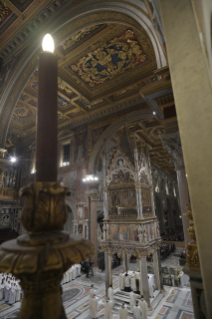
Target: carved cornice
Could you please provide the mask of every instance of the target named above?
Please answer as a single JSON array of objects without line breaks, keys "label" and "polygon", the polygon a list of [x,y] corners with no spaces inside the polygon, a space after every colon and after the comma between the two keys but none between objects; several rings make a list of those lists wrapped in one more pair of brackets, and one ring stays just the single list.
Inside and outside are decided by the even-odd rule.
[{"label": "carved cornice", "polygon": [[0,58],[1,56],[4,60],[12,56],[19,49],[23,46],[28,38],[36,33],[45,23],[47,21],[54,16],[55,12],[56,11],[60,10],[63,4],[67,0],[58,0],[57,2],[53,1],[49,4],[44,7],[40,6],[40,11],[32,20],[31,15],[30,15],[28,19],[27,18],[28,23],[24,22],[25,26],[23,29],[23,22],[21,25],[21,30],[19,26],[19,32],[15,37],[11,38],[9,44],[7,38],[6,41],[2,41],[1,45]]}]

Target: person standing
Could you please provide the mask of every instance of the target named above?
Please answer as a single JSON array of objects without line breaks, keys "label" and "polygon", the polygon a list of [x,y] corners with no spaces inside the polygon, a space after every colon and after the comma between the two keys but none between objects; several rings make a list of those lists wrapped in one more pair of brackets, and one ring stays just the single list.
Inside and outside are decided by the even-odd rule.
[{"label": "person standing", "polygon": [[125,277],[124,284],[125,282],[125,291],[130,292],[131,291],[130,286],[130,278],[128,274],[128,272],[126,272]]},{"label": "person standing", "polygon": [[90,290],[90,299],[93,298],[94,292],[94,287],[92,283]]},{"label": "person standing", "polygon": [[151,279],[148,275],[148,280],[149,290],[150,298],[154,298],[153,293],[153,288],[151,280]]},{"label": "person standing", "polygon": [[135,272],[133,272],[130,276],[131,285],[131,289],[134,291],[138,290],[136,288],[136,279]]},{"label": "person standing", "polygon": [[69,281],[71,282],[73,278],[73,272],[72,268],[73,267],[69,268],[68,272],[69,276]]},{"label": "person standing", "polygon": [[81,264],[76,265],[78,266],[78,276],[81,276]]},{"label": "person standing", "polygon": [[0,290],[0,299],[1,301],[4,297],[4,277],[1,281]]},{"label": "person standing", "polygon": [[108,298],[109,296],[111,303],[112,301],[112,308],[114,305],[114,291],[112,287],[112,285],[110,285],[110,287],[108,289]]},{"label": "person standing", "polygon": [[142,311],[139,305],[138,304],[138,300],[136,300],[136,304],[133,308],[133,319],[143,319],[142,312]]},{"label": "person standing", "polygon": [[132,310],[135,305],[136,297],[136,296],[132,290],[129,295],[130,301],[130,307]]},{"label": "person standing", "polygon": [[122,306],[120,308],[119,315],[119,319],[127,319],[128,313],[127,307],[124,302],[122,302]]},{"label": "person standing", "polygon": [[21,288],[19,284],[18,280],[16,280],[16,302],[21,300]]},{"label": "person standing", "polygon": [[7,285],[8,283],[9,278],[6,274],[4,284],[5,284],[4,289],[4,296],[5,298]]},{"label": "person standing", "polygon": [[143,317],[143,319],[147,319],[148,310],[148,306],[146,301],[144,300],[143,296],[141,296],[141,300],[139,301],[139,305],[142,311]]},{"label": "person standing", "polygon": [[107,300],[105,304],[105,319],[111,319],[112,317],[112,303],[108,297]]},{"label": "person standing", "polygon": [[119,288],[120,290],[124,290],[124,276],[122,271],[119,275]]},{"label": "person standing", "polygon": [[16,301],[16,283],[14,283],[11,287],[10,293],[9,300],[8,304],[11,305],[15,303]]},{"label": "person standing", "polygon": [[92,299],[91,297],[90,302],[90,314],[91,318],[97,318],[98,302],[98,300],[94,292]]},{"label": "person standing", "polygon": [[10,280],[8,280],[6,285],[5,296],[5,302],[8,302],[9,300],[11,285]]}]

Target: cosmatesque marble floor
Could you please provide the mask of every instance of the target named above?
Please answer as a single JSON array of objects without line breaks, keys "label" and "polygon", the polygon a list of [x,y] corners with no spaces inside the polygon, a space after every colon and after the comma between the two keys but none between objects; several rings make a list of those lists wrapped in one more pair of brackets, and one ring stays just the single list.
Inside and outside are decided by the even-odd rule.
[{"label": "cosmatesque marble floor", "polygon": [[[105,274],[96,268],[93,275],[95,276],[88,279],[84,275],[67,284],[63,285],[63,301],[66,314],[68,319],[89,319],[89,293],[92,282],[97,291],[97,296],[99,300],[98,318],[104,318],[105,286],[104,282]],[[164,294],[162,299],[151,316],[148,316],[149,319],[194,319],[191,295],[190,287],[178,288],[165,286],[166,294]],[[18,302],[10,306],[2,300],[0,303],[0,318],[8,319],[16,318],[21,304],[21,302]],[[113,270],[113,284],[115,292],[118,290],[118,268]],[[113,319],[119,319],[119,305],[115,303],[113,310]],[[130,269],[137,269],[138,265],[134,264],[130,264]],[[171,265],[173,265],[173,258],[176,258],[176,264],[178,259],[179,258],[171,256],[169,260],[172,260]],[[132,314],[129,309],[128,318],[132,319]],[[169,265],[168,259],[162,263]]]}]

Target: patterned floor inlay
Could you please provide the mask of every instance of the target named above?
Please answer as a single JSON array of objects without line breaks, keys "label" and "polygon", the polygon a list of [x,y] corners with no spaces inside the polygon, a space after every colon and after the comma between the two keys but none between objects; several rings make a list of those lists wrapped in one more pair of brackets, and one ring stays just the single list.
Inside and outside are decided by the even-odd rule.
[{"label": "patterned floor inlay", "polygon": [[173,290],[172,290],[170,295],[167,299],[166,302],[172,303],[176,303],[175,302],[180,292],[180,290],[179,289],[175,289]]},{"label": "patterned floor inlay", "polygon": [[[84,275],[62,286],[63,293],[62,297],[67,319],[90,319],[89,303],[90,287],[92,283],[96,290],[96,294],[99,300],[98,315],[98,319],[104,319],[105,313],[105,295],[106,297],[105,288],[105,273],[95,268],[93,277],[88,278]],[[194,319],[191,292],[190,288],[175,288],[168,286],[164,286],[165,294],[162,295],[162,299],[158,303],[155,310],[147,319]],[[17,318],[21,303],[18,302],[11,306],[7,305],[3,299],[0,303],[0,319],[13,319]],[[118,284],[119,278],[117,276],[124,266],[120,266],[113,270],[113,281],[114,293],[116,294],[118,290]],[[179,258],[172,255],[162,262],[162,264],[167,266],[176,265],[179,259]],[[113,319],[119,319],[119,313],[121,302],[120,300],[116,300],[113,310]],[[137,270],[140,265],[137,263],[130,263],[130,269]],[[128,319],[133,319],[133,313],[129,310],[128,315]]]},{"label": "patterned floor inlay", "polygon": [[63,291],[62,299],[64,303],[65,302],[74,298],[75,297],[77,297],[82,291],[82,289],[78,288],[71,288],[71,289]]},{"label": "patterned floor inlay", "polygon": [[176,319],[194,319],[194,315],[193,313],[182,310],[179,310],[177,314]]},{"label": "patterned floor inlay", "polygon": [[76,318],[75,317],[79,314],[76,312],[71,313],[70,316],[69,314],[67,318],[70,319]]}]

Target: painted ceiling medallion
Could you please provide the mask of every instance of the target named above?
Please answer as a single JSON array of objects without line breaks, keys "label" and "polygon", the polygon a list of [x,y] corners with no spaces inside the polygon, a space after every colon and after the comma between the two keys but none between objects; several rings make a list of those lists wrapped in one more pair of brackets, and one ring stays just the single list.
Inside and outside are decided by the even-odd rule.
[{"label": "painted ceiling medallion", "polygon": [[69,66],[81,79],[88,83],[89,87],[95,87],[105,82],[114,78],[114,77],[147,61],[147,58],[133,30],[129,29],[124,31],[120,34],[109,41],[103,46],[100,47]]},{"label": "painted ceiling medallion", "polygon": [[24,106],[17,106],[14,112],[13,117],[14,120],[26,120],[30,118],[33,114],[32,110]]}]

